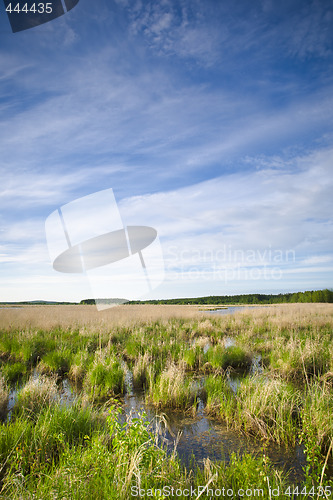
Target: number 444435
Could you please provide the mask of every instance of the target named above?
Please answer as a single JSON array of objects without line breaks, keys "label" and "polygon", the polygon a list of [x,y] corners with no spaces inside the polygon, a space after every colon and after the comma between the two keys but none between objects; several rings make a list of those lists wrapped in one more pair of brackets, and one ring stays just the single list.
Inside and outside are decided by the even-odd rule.
[{"label": "number 444435", "polygon": [[49,14],[52,13],[52,4],[51,2],[45,3],[39,2],[41,3],[34,3],[30,6],[29,7],[27,3],[22,4],[18,3],[15,4],[9,3],[7,7],[6,6],[6,11],[10,13],[36,13],[41,14],[45,13]]}]

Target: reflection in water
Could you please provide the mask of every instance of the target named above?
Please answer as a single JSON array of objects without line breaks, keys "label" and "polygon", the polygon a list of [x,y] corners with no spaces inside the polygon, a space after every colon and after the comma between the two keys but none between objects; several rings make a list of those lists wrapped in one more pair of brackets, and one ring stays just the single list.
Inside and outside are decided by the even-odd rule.
[{"label": "reflection in water", "polygon": [[[60,405],[71,406],[77,398],[78,394],[68,379],[64,379],[59,382],[57,397],[57,401]],[[16,386],[10,390],[9,397],[7,405],[7,411],[6,420],[9,422],[11,419],[13,410],[16,403],[18,399],[18,395],[23,388],[25,383]],[[35,369],[31,378],[37,382],[38,382],[40,378],[40,374]]]},{"label": "reflection in water", "polygon": [[236,344],[235,339],[231,337],[227,337],[229,336],[225,337],[224,341],[225,347],[226,349],[230,347],[234,347]]},{"label": "reflection in water", "polygon": [[250,370],[251,375],[260,375],[263,373],[262,358],[260,354],[255,354],[252,359],[252,362]]},{"label": "reflection in water", "polygon": [[229,307],[213,310],[207,310],[206,312],[210,313],[208,314],[221,315],[233,314],[236,312],[243,310],[243,311],[249,308],[251,308],[251,306],[227,306]]},{"label": "reflection in water", "polygon": [[77,396],[69,380],[67,379],[63,379],[60,384],[60,386],[59,403],[68,407],[69,406],[74,403],[74,402],[77,398]]},{"label": "reflection in water", "polygon": [[20,389],[15,388],[10,391],[7,406],[7,420],[10,421],[12,413],[15,403],[16,403],[19,390]]},{"label": "reflection in water", "polygon": [[[172,453],[179,433],[180,437],[177,446],[177,451],[181,460],[185,465],[189,466],[193,460],[200,465],[207,456],[212,460],[222,460],[229,464],[232,453],[240,454],[249,453],[262,456],[263,450],[263,442],[258,439],[250,438],[228,428],[220,422],[205,415],[203,404],[199,402],[197,414],[193,417],[179,411],[168,411],[164,413],[167,423],[165,434],[168,450]],[[287,449],[270,444],[265,447],[265,454],[269,457],[273,464],[289,472],[289,479],[293,482],[301,482],[303,475],[302,469],[306,464],[303,447],[299,445],[292,449]],[[150,421],[162,414],[145,402],[144,392],[124,396],[123,419],[130,415],[137,417],[144,411]]]},{"label": "reflection in water", "polygon": [[234,394],[237,394],[238,389],[241,383],[244,378],[243,376],[236,374],[232,374],[234,375],[227,374],[227,378],[226,379],[228,383]]},{"label": "reflection in water", "polygon": [[257,308],[270,307],[268,306],[259,306],[261,305],[251,306],[248,305],[244,306],[229,306],[222,308],[218,308],[214,310],[202,310],[210,314],[220,315],[224,315],[233,314],[239,311],[245,311],[249,309]]}]

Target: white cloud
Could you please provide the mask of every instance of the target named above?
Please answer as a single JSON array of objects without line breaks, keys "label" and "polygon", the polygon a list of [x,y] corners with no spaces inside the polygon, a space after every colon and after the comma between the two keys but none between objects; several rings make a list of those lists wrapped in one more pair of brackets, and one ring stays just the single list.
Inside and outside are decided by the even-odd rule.
[{"label": "white cloud", "polygon": [[[230,246],[233,250],[252,251],[258,252],[267,249],[286,251],[294,251],[298,260],[304,259],[304,255],[318,251],[330,254],[333,237],[333,221],[330,216],[333,206],[331,194],[333,186],[332,172],[328,168],[328,159],[333,157],[333,150],[319,152],[304,158],[295,158],[293,164],[290,161],[287,169],[262,169],[252,172],[227,175],[174,191],[123,200],[120,204],[120,210],[127,224],[147,224],[157,228],[166,249],[171,248],[179,255],[184,251],[190,256],[196,253],[202,256],[211,252],[216,254],[225,246]],[[265,164],[269,162],[267,157]]]},{"label": "white cloud", "polygon": [[[333,255],[315,255],[313,256],[312,256],[303,260],[302,263],[304,265],[310,266],[311,265],[324,264],[329,263],[333,261]],[[327,267],[326,270],[328,270]]]}]

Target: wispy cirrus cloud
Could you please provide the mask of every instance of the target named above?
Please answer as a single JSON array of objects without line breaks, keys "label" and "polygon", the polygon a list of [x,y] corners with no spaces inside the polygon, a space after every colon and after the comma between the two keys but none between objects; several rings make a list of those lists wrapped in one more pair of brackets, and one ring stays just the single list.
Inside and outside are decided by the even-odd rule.
[{"label": "wispy cirrus cloud", "polygon": [[301,157],[296,157],[283,167],[276,168],[277,158],[272,159],[272,168],[269,168],[269,158],[253,160],[257,165],[257,170],[226,175],[174,191],[147,196],[124,199],[120,205],[127,223],[137,223],[139,219],[148,220],[151,225],[158,227],[161,235],[167,241],[177,242],[188,240],[184,247],[215,248],[222,242],[244,249],[250,248],[259,249],[271,246],[282,249],[293,248],[304,258],[308,251],[330,254],[333,234],[333,221],[329,215],[333,209],[331,196],[333,180],[330,162],[333,156],[333,150],[326,150]]},{"label": "wispy cirrus cloud", "polygon": [[130,31],[135,35],[141,33],[151,49],[161,55],[184,58],[190,58],[207,67],[211,66],[218,61],[222,42],[226,36],[222,36],[226,28],[205,24],[204,11],[200,2],[178,2],[166,1],[162,3],[146,2],[133,9],[127,6],[129,16],[131,20]]},{"label": "wispy cirrus cloud", "polygon": [[[110,164],[110,173],[114,171],[117,164],[127,165],[137,183],[137,173],[139,169],[143,178],[148,173],[162,181],[166,174],[169,182],[191,173],[195,176],[204,167],[206,176],[211,169],[211,176],[217,176],[217,169],[224,169],[229,158],[251,155],[259,148],[268,153],[267,148],[287,147],[292,139],[302,145],[315,126],[319,134],[329,126],[332,106],[331,88],[273,111],[269,106],[258,105],[255,99],[244,97],[228,90],[208,89],[204,86],[174,86],[165,75],[164,71],[144,72],[129,82],[126,75],[110,69],[108,59],[102,59],[91,68],[87,78],[81,68],[75,66],[65,73],[50,95],[45,95],[9,117],[1,127],[0,144],[4,152],[2,166],[8,173],[31,170],[39,174],[46,167],[63,177],[68,161],[73,169],[86,168],[85,164],[91,160],[91,170],[99,163]],[[77,90],[73,83],[78,81],[83,82]],[[100,175],[97,167],[96,178]]]}]

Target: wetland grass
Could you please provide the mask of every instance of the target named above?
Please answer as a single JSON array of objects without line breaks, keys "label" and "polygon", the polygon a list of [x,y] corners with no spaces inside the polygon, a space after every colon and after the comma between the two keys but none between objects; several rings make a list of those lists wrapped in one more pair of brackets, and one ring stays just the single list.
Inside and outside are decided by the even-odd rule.
[{"label": "wetland grass", "polygon": [[[10,483],[19,477],[36,483],[42,475],[55,468],[60,461],[65,450],[74,447],[83,447],[86,440],[90,438],[99,425],[97,417],[90,408],[82,408],[78,403],[70,407],[48,404],[44,401],[44,405],[39,408],[37,413],[33,415],[24,411],[18,411],[6,425],[2,424],[0,428],[0,477],[2,485],[1,495],[5,493]],[[3,498],[11,498],[9,494]]]},{"label": "wetland grass", "polygon": [[68,375],[70,368],[72,355],[69,349],[63,349],[59,351],[57,350],[48,353],[43,356],[38,366],[38,371],[44,374],[56,374],[60,376]]},{"label": "wetland grass", "polygon": [[193,346],[188,348],[183,351],[182,361],[186,369],[190,371],[196,370],[200,370],[205,363],[205,357],[203,349],[200,345],[195,345]]},{"label": "wetland grass", "polygon": [[302,401],[299,391],[285,381],[277,379],[268,380],[261,377],[248,376],[239,383],[236,395],[232,389],[225,376],[211,377],[206,380],[205,387],[207,402],[207,411],[222,420],[230,427],[252,435],[258,436],[263,439],[281,444],[295,446],[300,430],[300,416]]},{"label": "wetland grass", "polygon": [[301,418],[303,426],[303,439],[313,442],[323,454],[327,451],[333,438],[333,393],[331,387],[321,381],[315,380],[307,386],[301,412]]},{"label": "wetland grass", "polygon": [[33,419],[41,410],[41,409],[55,401],[58,391],[55,377],[52,378],[44,376],[37,377],[31,376],[22,389],[18,392],[17,401],[14,407],[14,414],[18,413],[30,415]]},{"label": "wetland grass", "polygon": [[15,363],[10,363],[3,365],[2,370],[4,376],[6,380],[9,384],[12,384],[17,382],[25,376],[27,371],[27,368],[25,364],[21,362],[13,362]]},{"label": "wetland grass", "polygon": [[236,419],[245,432],[250,433],[259,434],[262,438],[274,441],[280,444],[295,445],[298,436],[299,428],[299,415],[302,402],[300,392],[290,384],[280,379],[266,379],[263,377],[248,377],[242,381],[237,392],[237,400]]},{"label": "wetland grass", "polygon": [[139,354],[134,364],[133,369],[133,383],[134,387],[139,388],[149,387],[149,382],[151,379],[151,373],[152,373],[151,369],[153,361],[150,353],[146,352],[142,355],[143,354]]},{"label": "wetland grass", "polygon": [[242,370],[246,370],[250,369],[252,357],[244,348],[237,346],[230,346],[226,347],[220,343],[207,350],[206,361],[216,370],[225,370],[228,368],[232,368]]},{"label": "wetland grass", "polygon": [[125,370],[121,365],[119,361],[116,357],[110,356],[101,357],[98,355],[87,373],[83,382],[93,401],[104,400],[108,399],[111,397],[122,394],[124,391],[124,386]]},{"label": "wetland grass", "polygon": [[183,409],[185,410],[192,406],[195,400],[196,393],[192,379],[185,374],[185,370],[178,365],[174,364],[171,364],[157,376],[155,382],[149,388],[147,394],[148,400],[158,407],[165,408],[167,407],[172,408]]},{"label": "wetland grass", "polygon": [[68,373],[68,377],[73,384],[77,387],[82,387],[83,381],[88,370],[91,365],[93,364],[94,354],[89,352],[86,348],[82,351],[80,351],[73,355],[72,362]]},{"label": "wetland grass", "polygon": [[219,375],[215,376],[209,375],[205,381],[204,390],[206,405],[206,409],[207,413],[214,416],[222,419],[226,423],[228,427],[234,427],[235,423],[236,399],[232,390],[225,376]]},{"label": "wetland grass", "polygon": [[[308,483],[332,486],[332,481],[322,473],[324,466],[332,457],[333,421],[332,375],[333,371],[333,306],[320,304],[292,304],[260,309],[243,310],[233,316],[212,317],[191,307],[149,306],[122,306],[98,314],[92,306],[33,306],[12,311],[8,308],[0,311],[0,410],[5,418],[10,390],[18,383],[27,382],[20,389],[10,420],[0,425],[0,498],[11,499],[46,498],[129,498],[133,487],[193,486],[202,485],[240,487],[247,481],[267,489],[264,498],[269,498],[266,477],[271,485],[284,486],[288,478],[264,457],[233,455],[230,464],[205,461],[205,467],[188,469],[182,465],[174,453],[171,457],[159,443],[144,417],[121,424],[116,407],[112,407],[108,418],[102,402],[125,394],[125,370],[132,370],[134,387],[145,389],[147,399],[158,408],[185,409],[195,406],[198,395],[205,401],[205,412],[217,417],[241,432],[261,437],[268,447],[270,441],[291,446],[301,439],[307,452],[308,466],[305,472]],[[74,403],[66,406],[60,402],[58,381],[66,377],[76,384],[78,395]],[[260,355],[263,361],[260,372],[250,376],[251,358]],[[232,369],[242,377],[235,392],[230,383]],[[197,382],[204,379],[203,387]]]}]

